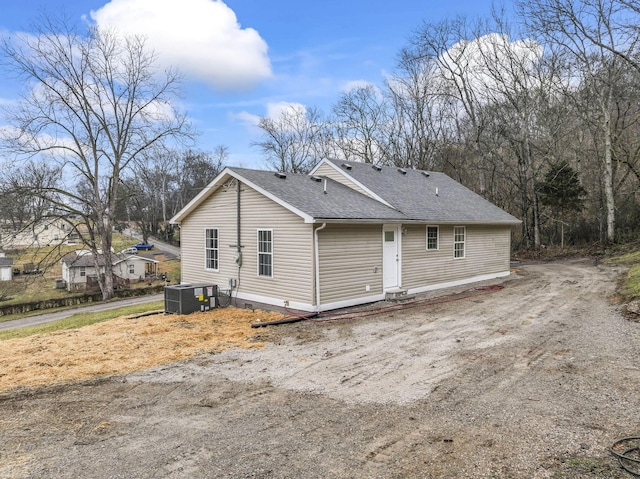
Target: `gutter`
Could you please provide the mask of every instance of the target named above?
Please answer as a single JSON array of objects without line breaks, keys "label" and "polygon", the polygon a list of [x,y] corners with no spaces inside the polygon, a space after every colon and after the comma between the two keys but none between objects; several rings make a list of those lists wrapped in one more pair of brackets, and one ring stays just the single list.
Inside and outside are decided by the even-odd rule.
[{"label": "gutter", "polygon": [[327,223],[323,223],[322,225],[314,230],[314,245],[315,267],[315,281],[316,303],[316,310],[319,314],[320,310],[320,276],[319,257],[319,253],[318,232],[327,227]]}]

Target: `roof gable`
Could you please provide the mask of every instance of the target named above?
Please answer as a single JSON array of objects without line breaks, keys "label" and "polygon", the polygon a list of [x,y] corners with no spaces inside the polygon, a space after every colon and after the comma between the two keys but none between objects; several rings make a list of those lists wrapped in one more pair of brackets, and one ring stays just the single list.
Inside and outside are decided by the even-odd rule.
[{"label": "roof gable", "polygon": [[330,220],[400,220],[405,219],[404,215],[396,210],[384,204],[338,182],[329,178],[322,178],[300,174],[276,174],[266,171],[232,168],[247,184],[258,188],[260,192],[273,199],[277,199],[279,203],[304,217],[306,222]]},{"label": "roof gable", "polygon": [[282,174],[261,170],[228,167],[187,205],[171,219],[171,223],[179,223],[221,187],[233,187],[230,183],[235,178],[303,219],[305,223],[328,220],[400,220],[405,219],[404,215],[382,203],[329,178],[315,178],[309,175],[288,173]]},{"label": "roof gable", "polygon": [[[446,175],[441,173],[381,166],[364,163],[324,159],[311,172],[317,172],[330,167],[336,174],[330,175],[338,179],[290,173],[282,174],[268,171],[230,167],[226,168],[190,202],[171,219],[171,223],[179,223],[204,202],[218,189],[235,187],[234,181],[240,181],[303,219],[305,223],[332,221],[387,221],[449,223],[519,224],[519,220],[491,203]],[[358,186],[359,191],[353,188],[354,184]]]},{"label": "roof gable", "polygon": [[518,224],[519,220],[443,173],[368,164],[366,163],[330,160],[322,160],[341,170],[344,175],[362,185],[412,220],[439,223],[495,223]]}]

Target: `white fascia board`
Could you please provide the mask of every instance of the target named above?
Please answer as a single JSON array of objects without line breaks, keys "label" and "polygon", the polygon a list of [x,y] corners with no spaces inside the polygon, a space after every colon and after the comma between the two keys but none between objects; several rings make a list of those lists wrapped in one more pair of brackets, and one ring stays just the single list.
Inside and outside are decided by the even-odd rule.
[{"label": "white fascia board", "polygon": [[169,222],[173,224],[180,223],[183,219],[202,203],[221,186],[223,181],[228,177],[232,177],[245,184],[288,210],[301,217],[305,223],[313,223],[315,218],[294,207],[284,201],[280,198],[268,192],[252,182],[247,180],[241,175],[232,169],[227,167],[179,212]]},{"label": "white fascia board", "polygon": [[328,165],[354,183],[365,191],[374,199],[387,206],[392,208],[395,210],[397,209],[392,205],[379,196],[373,191],[369,188],[351,176],[345,171],[331,161],[323,158],[312,170],[308,175],[314,175],[317,170],[323,163]]},{"label": "white fascia board", "polygon": [[160,261],[150,258],[145,257],[143,256],[131,255],[126,258],[125,257],[125,261],[132,260],[136,260],[143,261],[151,263],[157,263]]},{"label": "white fascia board", "polygon": [[215,178],[192,199],[188,204],[168,221],[172,224],[179,224],[189,213],[210,196],[220,185],[222,181],[227,175],[231,174],[231,170],[226,168]]},{"label": "white fascia board", "polygon": [[247,180],[240,175],[230,170],[230,174],[264,196],[270,199],[276,203],[300,217],[304,220],[304,223],[314,223],[315,219],[314,217],[296,208],[284,201],[280,198],[265,190],[260,187],[252,182]]}]

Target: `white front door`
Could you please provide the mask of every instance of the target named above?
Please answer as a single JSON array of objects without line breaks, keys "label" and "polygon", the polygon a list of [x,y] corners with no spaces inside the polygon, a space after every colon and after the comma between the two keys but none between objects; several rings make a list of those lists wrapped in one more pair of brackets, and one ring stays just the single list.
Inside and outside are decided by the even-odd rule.
[{"label": "white front door", "polygon": [[396,288],[399,286],[399,249],[398,228],[394,226],[395,227],[383,227],[383,286],[384,290]]}]

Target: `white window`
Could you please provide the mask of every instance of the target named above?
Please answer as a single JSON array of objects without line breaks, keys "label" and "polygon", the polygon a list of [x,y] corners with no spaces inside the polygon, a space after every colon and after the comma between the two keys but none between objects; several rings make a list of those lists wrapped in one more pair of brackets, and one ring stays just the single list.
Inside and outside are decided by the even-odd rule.
[{"label": "white window", "polygon": [[466,232],[464,226],[454,226],[454,258],[465,258],[465,240]]},{"label": "white window", "polygon": [[426,226],[426,250],[439,250],[439,226]]},{"label": "white window", "polygon": [[273,277],[273,234],[272,230],[268,230],[258,230],[257,233],[258,276]]},{"label": "white window", "polygon": [[135,266],[134,264],[130,264],[129,267],[129,274],[135,274]]},{"label": "white window", "polygon": [[218,228],[207,228],[205,231],[205,269],[217,271],[219,268],[219,247]]},{"label": "white window", "polygon": [[86,268],[84,267],[80,267],[79,269],[79,273],[81,277],[87,276],[86,275]]}]

